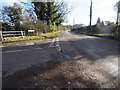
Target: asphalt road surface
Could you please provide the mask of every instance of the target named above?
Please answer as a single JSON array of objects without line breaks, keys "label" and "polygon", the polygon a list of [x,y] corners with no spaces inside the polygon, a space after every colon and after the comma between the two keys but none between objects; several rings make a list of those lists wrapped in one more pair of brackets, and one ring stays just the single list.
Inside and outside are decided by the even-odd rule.
[{"label": "asphalt road surface", "polygon": [[118,73],[118,41],[107,39],[97,37],[84,35],[80,35],[76,33],[69,32],[66,32],[62,33],[64,37],[62,38],[61,37],[59,38],[63,40],[60,40],[60,41],[64,40],[63,41],[73,42],[71,44],[79,50],[79,52],[83,51],[88,55],[92,57],[96,60],[103,64],[103,67],[104,65],[107,69],[108,68],[109,73],[110,73],[116,76]]},{"label": "asphalt road surface", "polygon": [[[92,36],[82,35],[68,31],[64,31],[57,37],[49,39],[41,40],[27,41],[11,43],[7,44],[3,44],[2,53],[2,64],[3,76],[4,78],[8,76],[8,75],[12,75],[16,72],[21,70],[25,70],[30,67],[39,65],[40,63],[44,63],[53,60],[53,61],[58,60],[58,61],[62,60],[69,60],[74,58],[76,60],[80,60],[76,62],[79,63],[83,63],[83,61],[85,65],[83,65],[90,71],[86,71],[93,73],[88,69],[91,68],[99,68],[103,69],[100,71],[103,73],[103,77],[104,76],[109,74],[110,77],[117,77],[118,75],[118,42],[114,40],[106,39]],[[87,61],[90,63],[85,64]],[[78,67],[81,68],[80,64]],[[91,66],[86,66],[88,64]],[[79,73],[78,71],[75,73]]]}]

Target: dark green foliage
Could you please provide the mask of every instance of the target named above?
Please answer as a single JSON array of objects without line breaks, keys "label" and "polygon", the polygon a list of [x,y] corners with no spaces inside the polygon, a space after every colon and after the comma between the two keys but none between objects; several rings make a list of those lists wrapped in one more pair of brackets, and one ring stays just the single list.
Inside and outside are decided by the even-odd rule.
[{"label": "dark green foliage", "polygon": [[34,10],[36,13],[38,21],[39,20],[45,21],[46,19],[46,3],[44,2],[33,2],[33,3],[35,7],[33,8],[36,10]]},{"label": "dark green foliage", "polygon": [[64,16],[68,13],[65,7],[63,1],[62,3],[58,2],[60,3],[50,2],[31,2],[33,3],[35,7],[34,7],[38,20],[42,20],[44,23],[48,23],[46,24],[50,27],[49,28],[51,31],[56,30],[56,26],[60,25],[63,21],[64,23]]},{"label": "dark green foliage", "polygon": [[101,24],[102,25],[104,26],[104,21],[102,21]]},{"label": "dark green foliage", "polygon": [[19,4],[18,6],[15,2],[13,6],[6,6],[3,8],[3,12],[2,12],[5,18],[4,17],[5,21],[9,21],[6,23],[13,24],[15,26],[15,30],[19,30],[20,26],[20,22],[22,21],[22,8],[19,7]]},{"label": "dark green foliage", "polygon": [[101,22],[100,17],[97,19],[97,25],[99,26],[101,26],[99,25],[104,26],[104,21]]},{"label": "dark green foliage", "polygon": [[97,19],[97,24],[100,24],[101,22],[100,18]]},{"label": "dark green foliage", "polygon": [[8,31],[15,30],[14,27],[15,26],[11,26],[7,23],[2,23],[2,31]]}]

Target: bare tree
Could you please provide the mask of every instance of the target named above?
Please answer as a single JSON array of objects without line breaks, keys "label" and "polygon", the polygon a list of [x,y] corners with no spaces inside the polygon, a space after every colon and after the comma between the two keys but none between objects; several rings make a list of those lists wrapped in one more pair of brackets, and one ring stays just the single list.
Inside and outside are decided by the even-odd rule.
[{"label": "bare tree", "polygon": [[120,1],[119,1],[114,5],[116,6],[114,6],[117,11],[117,18],[116,22],[117,26],[118,26],[120,18],[120,14],[119,16],[120,10]]}]

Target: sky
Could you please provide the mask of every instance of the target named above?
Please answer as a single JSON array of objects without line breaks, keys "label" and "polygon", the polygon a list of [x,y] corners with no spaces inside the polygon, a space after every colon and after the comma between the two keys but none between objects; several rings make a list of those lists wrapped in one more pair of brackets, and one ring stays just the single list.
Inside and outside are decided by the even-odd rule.
[{"label": "sky", "polygon": [[[68,20],[68,22],[66,23],[66,22],[62,24],[64,24],[68,24],[73,25],[73,18],[75,23],[75,24],[79,24],[81,23],[87,25],[89,25],[90,20],[89,18],[90,12],[90,8],[91,0],[63,0],[68,3],[68,8],[71,7],[73,8],[70,13],[69,13],[67,18]],[[93,2],[92,8],[93,6],[92,13],[92,25],[96,24],[98,18],[99,16],[102,22],[103,19],[104,23],[106,21],[116,22],[116,18],[117,16],[116,12],[114,8],[114,6],[118,0],[92,0]]]},{"label": "sky", "polygon": [[[68,25],[73,25],[73,18],[75,23],[76,24],[80,24],[89,25],[90,19],[89,21],[90,10],[90,6],[91,0],[61,0],[59,1],[63,1],[67,3],[67,8],[71,10],[71,11],[67,16],[67,22],[62,23],[65,25],[67,24]],[[114,6],[118,0],[92,0],[93,2],[92,8],[93,6],[92,13],[92,25],[96,24],[98,17],[100,17],[101,21],[104,20],[102,21],[107,21],[116,22],[116,18],[117,16],[116,12],[114,8]],[[18,2],[19,4],[19,0],[0,0],[2,1],[6,2],[5,1],[10,5],[11,5],[15,2]],[[22,0],[24,1],[26,0]]]}]

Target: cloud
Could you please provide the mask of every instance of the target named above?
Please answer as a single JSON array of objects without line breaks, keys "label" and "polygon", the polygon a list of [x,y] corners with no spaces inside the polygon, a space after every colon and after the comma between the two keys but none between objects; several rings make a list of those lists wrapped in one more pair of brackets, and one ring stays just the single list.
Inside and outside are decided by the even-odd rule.
[{"label": "cloud", "polygon": [[95,3],[92,5],[96,4],[95,7],[98,8],[104,9],[109,8],[111,8],[112,6],[112,9],[118,0],[103,0],[99,1],[101,0],[96,0],[96,3],[94,0]]},{"label": "cloud", "polygon": [[[114,7],[115,3],[119,0],[109,0],[111,1],[107,0],[96,0],[95,2],[94,0],[93,7],[93,16],[97,17],[95,18],[99,17],[103,20],[105,21],[107,20],[110,21],[108,20],[113,21],[115,22],[116,20],[116,12],[114,11]],[[95,20],[95,19],[94,18],[94,20]]]},{"label": "cloud", "polygon": [[67,7],[69,10],[72,6],[72,3],[70,1],[67,5]]}]

